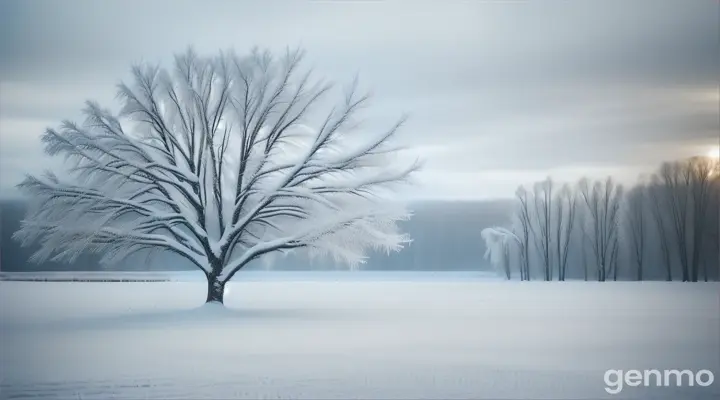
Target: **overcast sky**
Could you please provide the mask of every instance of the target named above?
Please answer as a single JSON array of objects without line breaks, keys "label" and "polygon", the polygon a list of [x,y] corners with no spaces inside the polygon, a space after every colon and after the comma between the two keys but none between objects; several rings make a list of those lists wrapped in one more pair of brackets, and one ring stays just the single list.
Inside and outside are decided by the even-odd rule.
[{"label": "overcast sky", "polygon": [[190,45],[204,53],[232,47],[242,52],[256,45],[276,50],[302,45],[309,61],[322,76],[338,81],[349,81],[357,73],[374,94],[374,107],[367,117],[380,122],[390,121],[407,111],[411,116],[400,138],[415,147],[427,162],[414,194],[425,197],[487,198],[512,196],[517,186],[551,175],[560,181],[611,174],[623,182],[634,183],[637,174],[652,170],[660,161],[706,153],[719,142],[718,92],[719,54],[719,2],[714,0],[612,1],[386,1],[232,1],[0,1],[0,195],[11,195],[24,173],[36,173],[53,164],[43,155],[39,137],[46,126],[56,126],[63,118],[77,119],[86,98],[112,106],[116,82],[127,77],[130,65],[141,60],[161,62]]}]

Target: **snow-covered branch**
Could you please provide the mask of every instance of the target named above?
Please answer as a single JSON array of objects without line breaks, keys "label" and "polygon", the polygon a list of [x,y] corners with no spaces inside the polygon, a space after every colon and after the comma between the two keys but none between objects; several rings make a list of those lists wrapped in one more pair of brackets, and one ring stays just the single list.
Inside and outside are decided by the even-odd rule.
[{"label": "snow-covered branch", "polygon": [[175,57],[173,69],[140,64],[132,69],[132,81],[117,86],[122,107],[117,116],[93,102],[87,102],[82,126],[66,120],[59,129],[48,129],[43,138],[47,154],[64,156],[70,166],[61,179],[50,173],[44,178],[29,177],[19,187],[33,198],[33,206],[17,237],[27,243],[37,240],[43,245],[36,258],[72,259],[84,251],[105,253],[104,260],[114,260],[138,250],[159,249],[175,252],[192,261],[210,277],[227,279],[248,262],[270,253],[303,248],[314,254],[328,254],[354,265],[362,261],[367,248],[397,250],[409,239],[399,231],[396,222],[409,216],[401,204],[388,206],[389,194],[420,168],[420,163],[406,163],[395,157],[401,147],[392,143],[405,118],[381,133],[358,129],[359,114],[369,103],[369,97],[359,93],[356,79],[335,107],[322,111],[335,88],[301,67],[305,52],[289,49],[280,59],[258,49],[243,57],[228,51],[213,57],[203,57],[190,50]]}]

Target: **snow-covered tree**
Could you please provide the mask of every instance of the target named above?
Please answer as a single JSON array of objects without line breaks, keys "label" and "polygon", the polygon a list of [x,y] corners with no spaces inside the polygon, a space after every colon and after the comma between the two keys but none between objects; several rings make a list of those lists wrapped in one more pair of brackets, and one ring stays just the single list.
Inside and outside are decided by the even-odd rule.
[{"label": "snow-covered tree", "polygon": [[511,252],[510,250],[511,246],[516,246],[521,247],[522,243],[521,239],[508,229],[500,227],[485,228],[481,232],[481,236],[485,242],[486,246],[486,250],[484,257],[489,260],[491,264],[496,270],[498,274],[505,275],[508,280],[511,279],[510,256]]},{"label": "snow-covered tree", "polygon": [[356,114],[368,103],[368,96],[358,95],[357,80],[334,107],[324,101],[334,87],[312,77],[310,71],[301,71],[302,51],[289,51],[281,58],[256,50],[244,57],[231,52],[203,58],[190,50],[175,57],[172,69],[149,65],[134,66],[132,85],[120,84],[117,92],[123,106],[117,115],[90,101],[84,110],[85,124],[64,121],[59,129],[48,129],[42,138],[47,154],[64,156],[69,165],[67,174],[48,172],[42,177],[28,176],[19,186],[32,202],[27,215],[15,237],[25,245],[38,241],[42,245],[33,259],[72,261],[85,252],[100,254],[102,263],[110,263],[137,252],[169,251],[188,259],[207,276],[208,284],[207,302],[223,302],[224,285],[249,262],[268,255],[302,249],[313,255],[330,255],[353,266],[363,262],[368,248],[396,252],[410,239],[398,229],[396,222],[410,217],[404,206],[388,197],[398,183],[404,183],[419,166],[416,160],[404,161],[392,140],[403,120],[376,134],[359,128]]}]

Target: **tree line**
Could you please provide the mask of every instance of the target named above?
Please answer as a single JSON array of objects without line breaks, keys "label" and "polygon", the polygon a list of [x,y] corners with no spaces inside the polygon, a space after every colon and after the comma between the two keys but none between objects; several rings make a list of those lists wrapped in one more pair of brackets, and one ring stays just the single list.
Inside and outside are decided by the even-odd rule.
[{"label": "tree line", "polygon": [[602,180],[582,179],[574,184],[559,184],[550,177],[529,187],[521,186],[517,190],[510,228],[490,228],[483,236],[488,244],[487,256],[507,279],[558,281],[577,279],[602,281],[633,280],[677,280],[691,282],[719,280],[720,271],[720,162],[708,157],[694,157],[689,159],[663,163],[654,173],[639,178],[637,183],[627,189],[610,177]]}]

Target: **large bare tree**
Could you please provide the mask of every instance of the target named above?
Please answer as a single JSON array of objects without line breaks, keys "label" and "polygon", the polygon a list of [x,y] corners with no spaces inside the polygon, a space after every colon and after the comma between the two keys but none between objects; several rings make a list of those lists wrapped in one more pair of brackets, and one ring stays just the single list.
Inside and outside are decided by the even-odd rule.
[{"label": "large bare tree", "polygon": [[359,94],[356,81],[347,89],[344,97],[332,107],[325,100],[335,89],[301,68],[303,51],[288,51],[280,58],[258,49],[243,57],[231,52],[203,58],[190,50],[175,57],[172,69],[149,65],[133,67],[133,84],[119,84],[118,93],[124,107],[117,115],[90,101],[85,109],[86,124],[65,121],[59,129],[48,129],[42,138],[47,154],[64,156],[71,166],[65,174],[48,172],[42,177],[28,176],[19,186],[32,202],[27,216],[15,237],[26,244],[38,241],[42,246],[33,259],[72,261],[84,252],[100,254],[103,263],[111,263],[139,251],[168,251],[186,258],[206,275],[208,283],[207,302],[223,302],[224,286],[246,264],[263,256],[300,249],[355,264],[363,262],[366,249],[398,250],[410,239],[399,231],[396,222],[410,216],[402,205],[387,200],[395,184],[404,182],[419,165],[413,160],[404,163],[392,141],[403,120],[376,134],[359,128],[358,113],[368,102],[368,97]]}]

